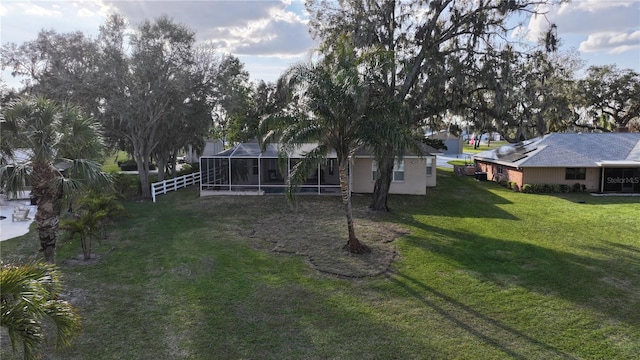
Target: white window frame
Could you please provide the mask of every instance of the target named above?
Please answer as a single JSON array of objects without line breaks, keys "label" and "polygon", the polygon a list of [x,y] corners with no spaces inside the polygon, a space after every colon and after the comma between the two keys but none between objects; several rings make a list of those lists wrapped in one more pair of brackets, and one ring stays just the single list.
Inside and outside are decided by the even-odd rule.
[{"label": "white window frame", "polygon": [[433,174],[433,162],[434,158],[430,156],[428,157],[426,157],[426,175],[428,176],[432,176]]},{"label": "white window frame", "polygon": [[[405,171],[404,164],[404,160],[394,160],[394,166],[392,178],[392,182],[404,182],[404,177]],[[372,181],[376,181],[377,171],[377,164],[376,160],[372,160]],[[399,175],[402,174],[401,179],[397,179],[401,176]]]}]

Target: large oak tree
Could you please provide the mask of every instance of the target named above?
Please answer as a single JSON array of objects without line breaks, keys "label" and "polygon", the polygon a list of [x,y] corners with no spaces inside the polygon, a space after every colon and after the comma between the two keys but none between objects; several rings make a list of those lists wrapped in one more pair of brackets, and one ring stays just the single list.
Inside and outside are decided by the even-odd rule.
[{"label": "large oak tree", "polygon": [[[457,94],[447,92],[449,78],[454,76],[447,71],[447,59],[453,57],[473,59],[475,54],[481,54],[498,39],[505,40],[508,32],[507,18],[513,14],[535,14],[539,6],[553,1],[490,1],[439,0],[435,1],[351,0],[338,1],[308,0],[306,4],[311,16],[311,26],[314,37],[324,42],[332,42],[342,33],[349,33],[354,38],[356,47],[362,51],[372,48],[378,48],[385,52],[384,63],[377,85],[381,94],[412,111],[411,121],[403,125],[410,128],[418,126],[423,119],[443,112],[449,109]],[[375,210],[388,211],[387,200],[392,177],[394,158],[401,153],[410,142],[410,138],[402,139],[395,138],[381,145],[378,159],[379,170],[372,201],[370,207]]]}]

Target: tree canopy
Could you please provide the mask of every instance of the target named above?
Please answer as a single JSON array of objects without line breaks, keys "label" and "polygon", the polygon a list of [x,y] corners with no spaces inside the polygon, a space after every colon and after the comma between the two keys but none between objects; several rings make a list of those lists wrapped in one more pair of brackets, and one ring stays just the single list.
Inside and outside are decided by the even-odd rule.
[{"label": "tree canopy", "polygon": [[[331,43],[343,33],[351,34],[359,52],[374,48],[385,54],[380,59],[380,70],[376,79],[376,85],[380,94],[390,100],[386,102],[410,110],[410,121],[397,120],[410,130],[415,130],[425,119],[442,113],[460,104],[460,93],[453,92],[456,76],[451,65],[454,59],[464,66],[470,66],[495,43],[496,38],[504,42],[509,29],[505,23],[511,14],[521,13],[535,14],[538,5],[553,1],[417,1],[384,1],[350,0],[335,2],[323,0],[309,0],[306,4],[311,16],[310,25],[314,36],[324,43]],[[380,145],[377,157],[379,168],[371,209],[387,211],[387,199],[393,171],[393,158],[401,153],[412,142],[409,136],[401,141],[397,138]]]}]

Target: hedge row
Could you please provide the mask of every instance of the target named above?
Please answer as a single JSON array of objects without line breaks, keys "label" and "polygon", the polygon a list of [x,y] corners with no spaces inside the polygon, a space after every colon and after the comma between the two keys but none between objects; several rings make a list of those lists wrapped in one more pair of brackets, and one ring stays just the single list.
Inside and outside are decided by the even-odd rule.
[{"label": "hedge row", "polygon": [[564,184],[524,184],[522,188],[522,192],[535,194],[540,193],[561,193],[578,192],[582,192],[586,191],[586,185],[578,183],[576,183],[571,186]]},{"label": "hedge row", "polygon": [[[117,163],[121,171],[137,171],[137,163],[133,160],[127,160],[125,161],[118,161]],[[149,170],[154,170],[156,169],[156,165],[151,163],[150,165],[149,163]]]}]

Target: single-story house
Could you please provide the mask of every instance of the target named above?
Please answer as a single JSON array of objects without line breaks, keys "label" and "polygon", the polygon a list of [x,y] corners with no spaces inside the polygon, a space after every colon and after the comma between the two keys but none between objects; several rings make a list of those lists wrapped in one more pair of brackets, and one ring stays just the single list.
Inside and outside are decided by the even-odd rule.
[{"label": "single-story house", "polygon": [[[240,143],[241,144],[212,156],[204,156],[200,157],[201,187],[201,195],[283,193],[291,170],[307,152],[314,148],[314,144],[305,144],[284,156],[280,156],[281,147],[277,144],[268,144],[263,152],[257,142]],[[389,193],[400,194],[412,194],[421,195],[426,194],[426,187],[436,187],[436,163],[435,156],[425,151],[434,149],[424,146],[424,154],[419,155],[408,153],[401,159],[396,160],[393,178]],[[340,195],[340,187],[336,153],[332,151],[320,165],[315,169],[297,191],[304,193],[331,194]],[[349,181],[352,193],[372,193],[374,187],[377,165],[371,152],[362,149],[355,152],[350,161]]]},{"label": "single-story house", "polygon": [[484,172],[489,180],[514,182],[521,189],[524,184],[565,184],[571,186],[578,183],[588,191],[604,193],[640,193],[640,133],[553,133],[539,138],[500,147],[496,149],[479,153],[474,156],[476,171]]},{"label": "single-story house", "polygon": [[198,153],[193,147],[192,144],[188,146],[185,156],[185,162],[189,163],[193,163],[198,161],[201,156],[209,156],[218,154],[224,150],[224,146],[222,140],[212,139],[206,139],[204,149],[202,149],[202,153]]}]

